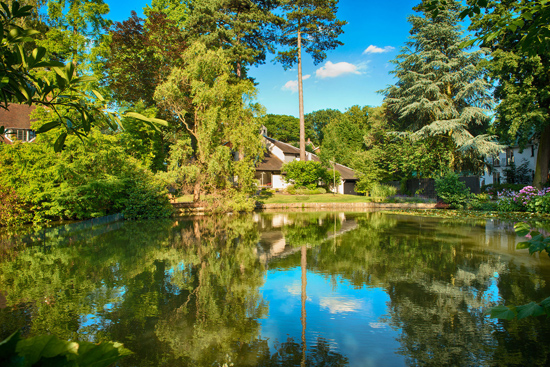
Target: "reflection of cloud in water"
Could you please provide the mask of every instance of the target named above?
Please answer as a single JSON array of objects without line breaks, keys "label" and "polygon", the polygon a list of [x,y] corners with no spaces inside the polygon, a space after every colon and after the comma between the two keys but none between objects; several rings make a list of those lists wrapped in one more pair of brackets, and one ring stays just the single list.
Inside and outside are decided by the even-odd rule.
[{"label": "reflection of cloud in water", "polygon": [[288,292],[293,295],[301,295],[301,283],[297,282],[296,281],[295,283],[288,285],[285,287]]},{"label": "reflection of cloud in water", "polygon": [[377,329],[381,329],[386,328],[387,325],[383,323],[380,323],[370,322],[369,325],[371,328]]},{"label": "reflection of cloud in water", "polygon": [[329,309],[330,313],[359,312],[363,307],[362,302],[357,300],[344,298],[345,297],[324,297],[320,299],[320,303],[321,307]]}]

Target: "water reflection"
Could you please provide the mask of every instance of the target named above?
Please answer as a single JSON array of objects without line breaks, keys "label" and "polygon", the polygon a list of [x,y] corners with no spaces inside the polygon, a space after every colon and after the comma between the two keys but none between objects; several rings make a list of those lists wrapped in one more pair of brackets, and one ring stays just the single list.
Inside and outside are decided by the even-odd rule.
[{"label": "water reflection", "polygon": [[259,213],[242,216],[206,216],[175,221],[121,222],[104,228],[98,226],[61,241],[5,248],[0,259],[0,338],[21,327],[25,335],[52,333],[64,338],[95,341],[114,340],[122,342],[136,354],[120,362],[121,366],[165,365],[170,366],[272,366],[463,365],[542,365],[547,364],[549,328],[544,318],[508,322],[491,320],[483,314],[487,307],[501,302],[520,304],[545,298],[549,294],[550,262],[546,256],[539,258],[514,251],[516,238],[494,221],[478,221],[466,223],[368,213]]}]

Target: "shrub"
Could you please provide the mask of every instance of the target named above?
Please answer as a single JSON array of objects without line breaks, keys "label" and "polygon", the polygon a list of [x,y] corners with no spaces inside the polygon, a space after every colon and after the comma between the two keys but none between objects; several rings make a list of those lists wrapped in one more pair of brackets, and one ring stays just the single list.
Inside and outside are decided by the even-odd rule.
[{"label": "shrub", "polygon": [[397,193],[397,189],[395,187],[388,185],[384,185],[380,183],[375,183],[372,187],[370,191],[370,196],[377,199],[377,200],[382,201],[386,200],[387,197],[395,195]]},{"label": "shrub", "polygon": [[5,187],[0,185],[0,226],[9,226],[27,223],[32,219],[32,215],[29,213],[28,208],[12,188]]},{"label": "shrub", "polygon": [[334,174],[336,174],[336,183],[340,182],[340,174],[337,172],[327,170],[320,162],[312,161],[306,161],[306,162],[294,160],[294,161],[284,164],[282,170],[287,173],[284,178],[285,182],[291,183],[296,187],[304,187],[310,189],[316,189],[322,181],[326,185],[332,185],[334,178]]},{"label": "shrub", "polygon": [[458,208],[463,206],[467,201],[470,196],[470,191],[463,182],[459,181],[459,176],[455,173],[450,173],[445,176],[435,179],[435,189],[437,194],[445,203],[449,204],[451,208]]}]

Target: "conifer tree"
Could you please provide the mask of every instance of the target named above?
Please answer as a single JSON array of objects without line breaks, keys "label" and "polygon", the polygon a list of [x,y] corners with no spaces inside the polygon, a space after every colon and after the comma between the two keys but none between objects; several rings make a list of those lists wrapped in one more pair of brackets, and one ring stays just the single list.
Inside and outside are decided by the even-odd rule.
[{"label": "conifer tree", "polygon": [[336,18],[338,0],[288,0],[283,3],[286,23],[282,26],[282,34],[279,41],[286,49],[279,52],[276,60],[280,61],[286,70],[296,64],[298,65],[299,112],[300,124],[300,160],[306,161],[305,146],[305,124],[303,100],[302,67],[302,49],[312,56],[315,64],[322,62],[326,57],[326,52],[344,44],[336,39],[343,32],[342,27],[347,23]]},{"label": "conifer tree", "polygon": [[246,71],[248,66],[264,63],[268,51],[274,52],[274,34],[271,28],[281,23],[281,19],[272,12],[278,5],[278,0],[203,0],[189,2],[189,16],[185,23],[185,27],[190,43],[198,41],[204,44],[210,49],[215,50],[219,48],[223,49],[226,57],[233,63],[235,72],[238,78],[246,78]]},{"label": "conifer tree", "polygon": [[446,169],[453,170],[463,168],[472,162],[482,163],[481,157],[500,151],[501,147],[493,141],[493,137],[483,134],[490,121],[488,113],[494,104],[489,92],[490,86],[479,67],[484,57],[484,51],[467,52],[459,46],[465,39],[458,23],[461,6],[459,2],[452,0],[447,2],[444,9],[436,14],[425,10],[426,0],[414,9],[421,14],[410,16],[408,20],[412,26],[409,39],[402,51],[393,62],[397,66],[393,73],[398,79],[397,83],[384,90],[387,111],[396,117],[401,129],[411,133],[412,139],[435,139],[455,149],[454,158],[448,162]]}]

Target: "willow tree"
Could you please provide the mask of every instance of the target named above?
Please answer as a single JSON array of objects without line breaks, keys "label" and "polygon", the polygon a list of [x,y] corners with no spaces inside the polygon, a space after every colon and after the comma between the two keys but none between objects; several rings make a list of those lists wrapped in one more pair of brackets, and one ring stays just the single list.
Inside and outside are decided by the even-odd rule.
[{"label": "willow tree", "polygon": [[[249,193],[254,187],[254,161],[263,153],[262,144],[258,132],[260,127],[255,108],[249,101],[254,95],[255,89],[252,82],[248,80],[231,81],[231,64],[221,49],[209,51],[203,43],[194,43],[182,55],[183,67],[174,67],[166,81],[157,87],[155,97],[159,104],[171,111],[189,134],[189,138],[178,141],[172,150],[169,170],[177,175],[177,180],[192,187],[195,202],[199,202],[201,192]],[[239,152],[239,160],[234,160],[235,152]],[[232,181],[237,176],[236,182]]]},{"label": "willow tree", "polygon": [[299,107],[300,129],[300,161],[306,161],[305,138],[305,125],[303,99],[302,66],[302,49],[312,56],[315,66],[327,57],[326,52],[344,44],[336,38],[343,32],[342,28],[347,22],[338,20],[336,17],[338,0],[290,0],[283,3],[282,8],[284,12],[285,22],[281,27],[282,32],[279,41],[285,49],[279,52],[276,58],[286,70],[297,64],[298,70]]},{"label": "willow tree", "polygon": [[421,15],[412,15],[408,19],[412,26],[409,39],[396,59],[391,61],[397,66],[393,73],[399,81],[383,91],[388,112],[397,118],[402,129],[411,133],[414,139],[439,140],[446,149],[452,149],[454,153],[444,168],[452,170],[466,167],[473,162],[478,168],[482,161],[482,157],[499,152],[501,147],[493,141],[492,137],[484,133],[490,121],[489,112],[494,105],[490,92],[491,85],[487,82],[479,66],[485,57],[482,50],[468,52],[461,48],[461,43],[466,40],[459,25],[459,15],[462,8],[459,2],[452,0],[447,2],[444,8],[436,14],[426,10],[427,0],[414,9]]}]

